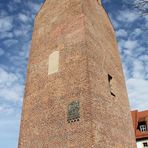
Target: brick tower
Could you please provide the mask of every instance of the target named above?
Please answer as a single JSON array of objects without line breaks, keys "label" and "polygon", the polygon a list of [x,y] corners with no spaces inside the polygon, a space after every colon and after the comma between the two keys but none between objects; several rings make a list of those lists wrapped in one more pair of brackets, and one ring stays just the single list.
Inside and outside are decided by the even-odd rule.
[{"label": "brick tower", "polygon": [[134,134],[133,130],[124,78],[113,27],[107,15],[102,6],[100,1],[94,0],[46,0],[36,17],[35,22],[30,56],[28,68],[26,87],[23,106],[19,144],[19,148],[135,148]]}]

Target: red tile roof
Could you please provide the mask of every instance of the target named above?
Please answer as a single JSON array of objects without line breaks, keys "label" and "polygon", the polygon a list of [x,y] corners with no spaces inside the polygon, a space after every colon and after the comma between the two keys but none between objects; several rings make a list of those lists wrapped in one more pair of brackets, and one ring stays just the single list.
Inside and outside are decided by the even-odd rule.
[{"label": "red tile roof", "polygon": [[[148,110],[140,112],[137,111],[139,110],[134,110],[136,111],[131,111],[131,113],[133,121],[134,130],[135,132],[136,140],[146,138],[148,138]],[[145,121],[147,125],[147,131],[143,132],[141,132],[138,128],[138,122],[142,122],[140,121]]]}]

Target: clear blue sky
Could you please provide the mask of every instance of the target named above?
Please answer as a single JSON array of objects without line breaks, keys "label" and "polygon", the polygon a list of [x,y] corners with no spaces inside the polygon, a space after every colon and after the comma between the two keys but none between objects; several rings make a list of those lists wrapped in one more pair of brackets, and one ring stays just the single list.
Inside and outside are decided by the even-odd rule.
[{"label": "clear blue sky", "polygon": [[[33,26],[34,17],[36,13],[39,9],[43,1],[44,0],[0,0],[0,148],[17,148],[21,110],[24,90],[24,85],[30,45]],[[115,28],[118,42],[126,80],[131,109],[136,109],[143,110],[148,109],[148,45],[148,16],[142,16],[130,6],[126,4],[129,0],[103,0],[103,4],[109,14]],[[134,0],[130,0],[130,3],[132,4]]]}]

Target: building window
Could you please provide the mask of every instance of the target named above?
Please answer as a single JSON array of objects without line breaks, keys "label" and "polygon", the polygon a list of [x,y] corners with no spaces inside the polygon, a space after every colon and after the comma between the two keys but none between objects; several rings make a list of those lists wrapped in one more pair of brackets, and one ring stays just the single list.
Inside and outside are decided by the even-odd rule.
[{"label": "building window", "polygon": [[110,93],[112,96],[115,96],[114,91],[113,93],[112,80],[113,80],[112,76],[108,74],[108,81],[109,85]]},{"label": "building window", "polygon": [[147,130],[147,126],[146,121],[140,121],[142,122],[138,122],[138,129],[142,132],[148,131]]},{"label": "building window", "polygon": [[67,119],[68,123],[70,123],[75,122],[80,120],[80,115],[79,110],[80,108],[79,101],[75,101],[71,102],[68,106],[68,112]]},{"label": "building window", "polygon": [[56,72],[58,72],[59,64],[59,51],[55,51],[49,55],[49,59],[48,68],[48,75],[52,74]]},{"label": "building window", "polygon": [[148,142],[143,142],[143,146],[147,148],[148,148]]},{"label": "building window", "polygon": [[146,125],[140,125],[140,131],[142,132],[146,131]]}]

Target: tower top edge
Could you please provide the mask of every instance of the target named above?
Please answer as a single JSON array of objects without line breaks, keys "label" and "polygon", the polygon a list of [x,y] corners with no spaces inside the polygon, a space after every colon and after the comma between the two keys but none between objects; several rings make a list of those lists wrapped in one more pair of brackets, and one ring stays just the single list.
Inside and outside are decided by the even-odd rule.
[{"label": "tower top edge", "polygon": [[[47,1],[49,0],[43,0],[43,2],[38,12],[36,13],[35,17],[36,19],[36,17],[43,6],[46,2]],[[102,0],[96,0],[98,4],[101,5],[102,5]],[[95,0],[94,0],[94,1],[95,1]]]},{"label": "tower top edge", "polygon": [[[102,4],[102,0],[98,0],[96,1],[100,4]],[[46,1],[48,0],[44,0],[44,2]]]}]

